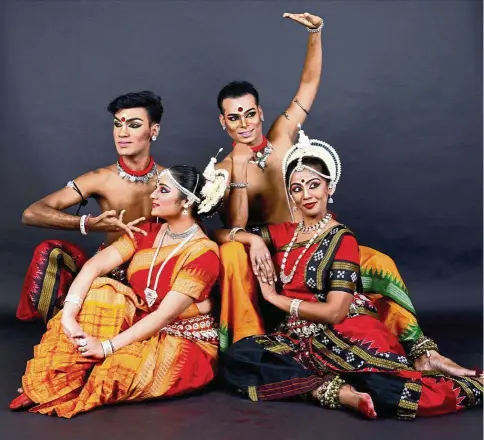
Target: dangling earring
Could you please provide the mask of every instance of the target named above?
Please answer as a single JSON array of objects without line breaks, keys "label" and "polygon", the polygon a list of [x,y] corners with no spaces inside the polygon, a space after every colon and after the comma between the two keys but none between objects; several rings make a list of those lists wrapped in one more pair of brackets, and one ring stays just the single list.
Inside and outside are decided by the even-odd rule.
[{"label": "dangling earring", "polygon": [[159,223],[159,217],[156,217],[156,223]]},{"label": "dangling earring", "polygon": [[152,137],[152,141],[156,141],[157,137],[158,136],[154,135]]},{"label": "dangling earring", "polygon": [[295,212],[296,212],[298,208],[297,207],[295,204],[292,208],[292,211]]},{"label": "dangling earring", "polygon": [[185,206],[184,205],[184,209],[182,211],[182,215],[184,216],[188,215],[188,210],[187,208],[189,207]]},{"label": "dangling earring", "polygon": [[262,114],[261,119],[261,121],[264,122],[264,118]]},{"label": "dangling earring", "polygon": [[226,129],[226,125],[222,125],[222,130],[225,131]]},{"label": "dangling earring", "polygon": [[331,195],[330,194],[328,201],[329,205],[330,204],[334,203],[334,201]]}]

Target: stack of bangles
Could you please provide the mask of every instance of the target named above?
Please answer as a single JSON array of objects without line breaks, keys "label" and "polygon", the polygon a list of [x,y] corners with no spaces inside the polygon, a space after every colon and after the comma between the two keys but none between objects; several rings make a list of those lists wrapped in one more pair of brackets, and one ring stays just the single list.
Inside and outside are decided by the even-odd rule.
[{"label": "stack of bangles", "polygon": [[229,241],[234,242],[235,240],[235,234],[240,231],[246,232],[244,228],[240,227],[235,227],[230,231],[229,236]]},{"label": "stack of bangles", "polygon": [[111,340],[109,338],[108,340],[102,341],[101,344],[105,359],[108,356],[113,354],[115,350]]},{"label": "stack of bangles", "polygon": [[87,235],[89,231],[88,222],[88,221],[91,216],[91,214],[86,214],[88,215],[82,215],[80,219],[80,231],[82,235]]},{"label": "stack of bangles", "polygon": [[427,337],[422,335],[416,340],[409,353],[408,356],[412,361],[417,359],[424,354],[428,357],[430,357],[430,351],[433,350],[438,351],[438,347],[436,343],[431,339]]},{"label": "stack of bangles", "polygon": [[297,299],[293,299],[290,304],[290,308],[289,312],[290,316],[295,317],[299,317],[299,309],[300,305],[303,301],[304,300]]}]

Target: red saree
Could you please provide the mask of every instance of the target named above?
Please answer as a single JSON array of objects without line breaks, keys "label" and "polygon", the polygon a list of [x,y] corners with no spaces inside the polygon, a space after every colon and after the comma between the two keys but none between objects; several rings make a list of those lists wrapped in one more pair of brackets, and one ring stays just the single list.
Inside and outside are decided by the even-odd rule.
[{"label": "red saree", "polygon": [[[155,251],[152,246],[161,225],[152,223],[142,226],[148,233],[147,237],[137,234],[134,242],[125,235],[113,244],[125,261],[131,260],[128,270],[129,286],[107,277],[100,277],[95,280],[84,302],[77,319],[85,332],[99,339],[111,338],[128,328],[158,307],[163,307],[163,298],[172,289],[193,298],[194,303],[174,321],[148,340],[133,343],[120,349],[103,360],[83,358],[64,334],[61,323],[62,311],[49,321],[46,333],[34,350],[34,358],[28,362],[22,382],[24,390],[28,397],[38,404],[29,411],[69,418],[78,413],[90,410],[101,405],[178,395],[202,388],[214,378],[218,346],[218,335],[212,316],[200,314],[195,304],[207,298],[218,276],[220,267],[217,244],[207,239],[192,240],[170,260],[163,271],[157,290],[158,298],[151,308],[147,306],[144,295],[149,267]],[[154,268],[154,274],[174,247],[161,247]]]}]

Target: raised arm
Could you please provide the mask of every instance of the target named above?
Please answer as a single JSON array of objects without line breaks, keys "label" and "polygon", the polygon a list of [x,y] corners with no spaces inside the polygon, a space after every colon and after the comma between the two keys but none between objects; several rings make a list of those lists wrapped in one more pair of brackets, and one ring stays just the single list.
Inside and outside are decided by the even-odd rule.
[{"label": "raised arm", "polygon": [[323,63],[322,42],[322,31],[323,21],[321,17],[307,13],[301,14],[291,14],[285,13],[284,17],[288,18],[306,27],[313,32],[309,32],[306,56],[300,82],[298,91],[288,107],[276,120],[269,131],[268,137],[277,145],[277,140],[283,138],[288,138],[292,144],[298,131],[298,124],[303,124],[312,106],[318,91],[322,70]]}]

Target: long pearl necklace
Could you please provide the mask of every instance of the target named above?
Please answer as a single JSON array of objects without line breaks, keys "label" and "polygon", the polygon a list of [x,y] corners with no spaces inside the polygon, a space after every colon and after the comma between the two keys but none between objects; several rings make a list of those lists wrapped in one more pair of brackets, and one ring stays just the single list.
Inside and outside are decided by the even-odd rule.
[{"label": "long pearl necklace", "polygon": [[149,271],[146,288],[144,290],[146,300],[149,307],[153,305],[156,300],[158,296],[157,291],[158,284],[160,276],[164,268],[170,259],[191,240],[196,233],[198,228],[198,224],[197,227],[172,251],[164,261],[158,270],[153,288],[150,288],[152,272],[161,247],[165,236],[167,233],[167,228],[163,233],[152,260]]},{"label": "long pearl necklace", "polygon": [[283,284],[287,284],[291,282],[295,274],[298,265],[300,261],[328,223],[332,217],[332,215],[328,213],[321,221],[317,223],[317,229],[313,237],[309,240],[304,249],[298,257],[289,275],[284,274],[287,259],[297,239],[299,232],[304,229],[304,223],[302,220],[295,229],[294,235],[285,252],[283,256],[280,273],[280,278]]}]

